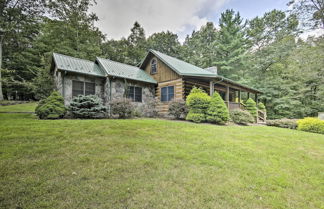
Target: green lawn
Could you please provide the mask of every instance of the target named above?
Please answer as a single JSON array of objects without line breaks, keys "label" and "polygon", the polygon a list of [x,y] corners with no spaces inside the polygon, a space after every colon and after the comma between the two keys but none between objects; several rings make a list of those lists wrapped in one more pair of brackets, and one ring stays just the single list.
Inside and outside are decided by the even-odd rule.
[{"label": "green lawn", "polygon": [[260,126],[219,126],[153,119],[115,120],[38,120],[32,114],[0,114],[0,208],[151,208],[308,208],[324,208],[324,135],[315,134],[279,128]]},{"label": "green lawn", "polygon": [[31,103],[18,104],[14,105],[0,106],[0,112],[34,112],[37,105],[37,103],[35,102],[29,102]]}]

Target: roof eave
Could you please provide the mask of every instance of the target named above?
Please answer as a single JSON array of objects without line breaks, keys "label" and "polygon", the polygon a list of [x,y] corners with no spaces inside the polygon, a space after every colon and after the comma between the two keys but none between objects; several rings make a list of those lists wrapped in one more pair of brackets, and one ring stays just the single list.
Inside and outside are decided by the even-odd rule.
[{"label": "roof eave", "polygon": [[107,76],[101,75],[88,73],[77,71],[68,70],[60,68],[56,68],[61,71],[65,71],[74,73],[86,75],[98,77],[104,78]]}]

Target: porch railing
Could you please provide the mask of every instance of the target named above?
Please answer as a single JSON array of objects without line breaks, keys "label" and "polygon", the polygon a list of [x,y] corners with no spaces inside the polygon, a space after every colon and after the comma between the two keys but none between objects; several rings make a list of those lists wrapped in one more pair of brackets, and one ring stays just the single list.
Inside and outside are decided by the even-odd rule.
[{"label": "porch railing", "polygon": [[230,103],[226,102],[225,103],[227,106],[228,104],[229,110],[240,109],[244,110],[245,108],[245,106],[243,104],[235,102],[228,102]]}]

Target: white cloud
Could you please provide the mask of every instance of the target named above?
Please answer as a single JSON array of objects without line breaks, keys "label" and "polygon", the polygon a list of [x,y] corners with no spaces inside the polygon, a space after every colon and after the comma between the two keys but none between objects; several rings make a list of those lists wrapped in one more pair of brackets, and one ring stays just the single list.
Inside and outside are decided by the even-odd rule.
[{"label": "white cloud", "polygon": [[184,39],[184,34],[198,29],[210,19],[211,15],[216,14],[223,5],[230,0],[165,0],[161,1],[153,0],[97,0],[98,4],[91,8],[91,11],[96,13],[100,20],[96,24],[107,36],[108,39],[118,39],[129,36],[131,26],[137,21],[144,27],[147,36],[157,32],[169,30],[175,33],[179,34],[181,40]]}]

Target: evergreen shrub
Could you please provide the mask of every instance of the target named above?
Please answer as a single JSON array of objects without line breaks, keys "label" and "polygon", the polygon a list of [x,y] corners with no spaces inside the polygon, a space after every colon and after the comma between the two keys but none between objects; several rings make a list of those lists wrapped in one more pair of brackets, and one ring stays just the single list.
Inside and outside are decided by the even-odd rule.
[{"label": "evergreen shrub", "polygon": [[84,96],[85,95],[80,95],[78,96],[73,98],[68,108],[74,118],[104,118],[106,115],[107,107],[103,105],[102,101],[98,96],[94,95],[90,95]]},{"label": "evergreen shrub", "polygon": [[189,111],[186,117],[186,121],[187,120],[199,123],[205,121],[206,121],[206,112],[209,106],[211,98],[210,97],[206,92],[199,88],[194,87],[190,92],[190,93],[187,97],[186,102],[187,108],[188,106]]},{"label": "evergreen shrub", "polygon": [[206,114],[207,112],[207,114],[206,118],[208,122],[220,124],[225,124],[229,119],[229,112],[227,107],[218,92],[214,92],[213,96],[212,97],[208,108]]},{"label": "evergreen shrub", "polygon": [[59,92],[55,91],[53,92],[52,92],[50,96],[45,99],[41,100],[35,110],[36,115],[41,119],[50,119],[61,118],[65,115],[66,111],[66,109],[64,105],[64,99],[60,94]]},{"label": "evergreen shrub", "polygon": [[245,106],[246,104],[246,109],[254,118],[255,121],[257,117],[257,111],[256,102],[251,98],[250,98],[246,101]]}]

